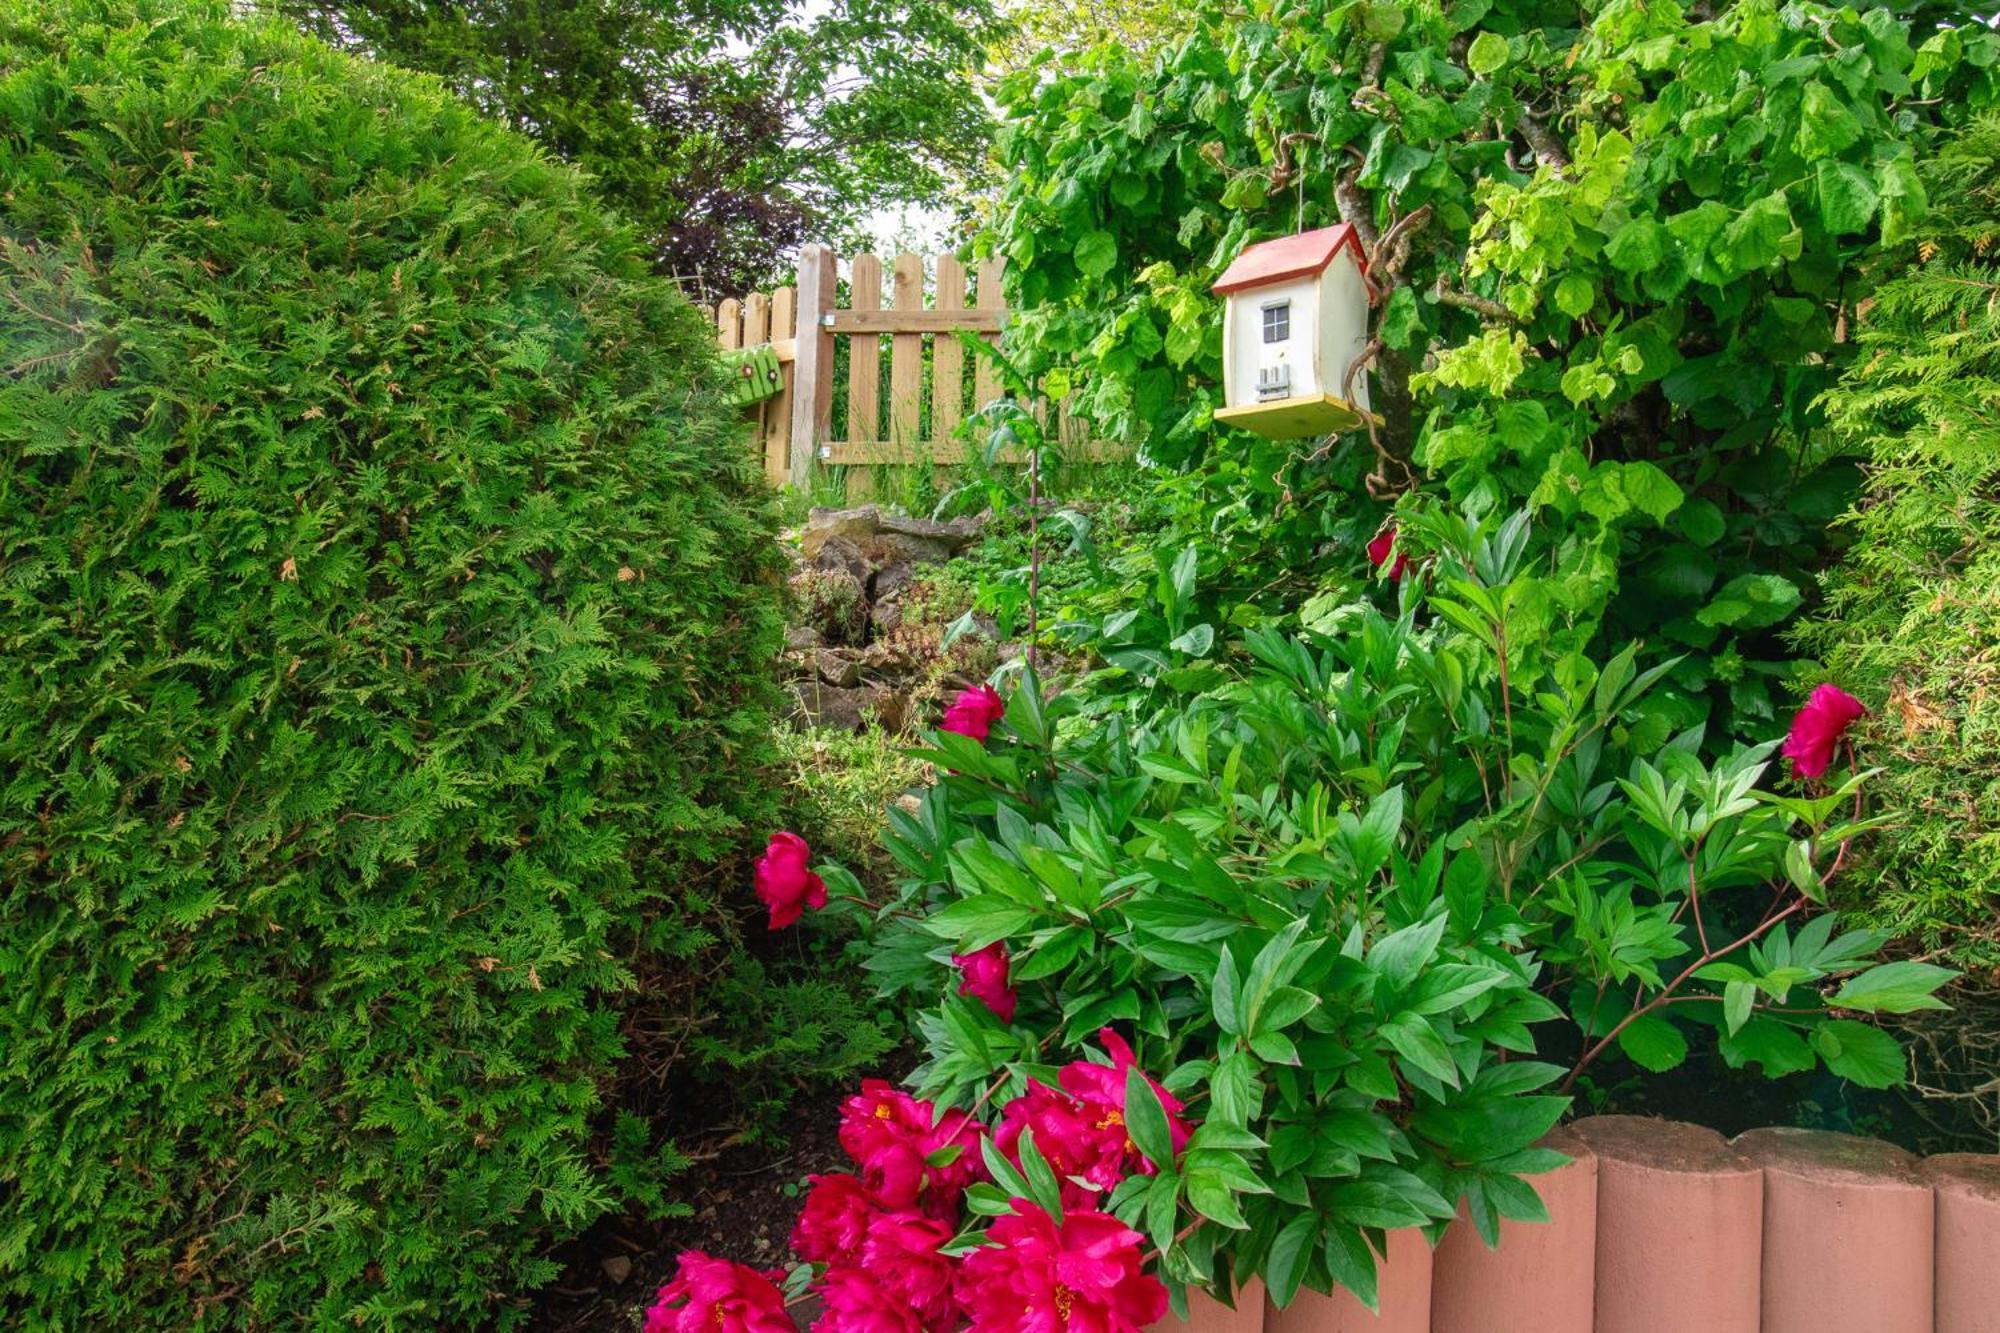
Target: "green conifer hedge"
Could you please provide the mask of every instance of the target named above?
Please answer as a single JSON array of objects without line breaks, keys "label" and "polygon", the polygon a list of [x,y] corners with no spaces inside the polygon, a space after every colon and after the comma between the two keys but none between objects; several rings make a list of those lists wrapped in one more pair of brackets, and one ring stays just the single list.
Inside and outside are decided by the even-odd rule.
[{"label": "green conifer hedge", "polygon": [[2000,391],[2000,118],[1988,117],[1972,124],[1923,167],[1934,211],[1910,248],[1916,262],[1882,287],[1859,325],[1860,356],[1823,405],[1843,440],[1868,459],[1869,486],[1845,524],[1855,540],[1842,561],[1825,574],[1826,611],[1800,633],[1804,645],[1823,657],[1829,676],[1875,708],[1867,752],[1886,764],[1872,790],[1897,823],[1864,846],[1847,880],[1857,908],[1967,970],[2000,969],[2000,650],[2000,428],[1993,413]]},{"label": "green conifer hedge", "polygon": [[732,929],[699,869],[766,818],[758,783],[778,625],[768,510],[715,382],[710,334],[568,170],[456,104],[432,81],[340,56],[272,24],[238,21],[223,0],[13,0],[0,8],[0,1322],[12,1327],[461,1327],[512,1313],[503,1299],[551,1273],[537,1246],[610,1206],[614,1187],[590,1148],[622,1045],[617,993],[674,954],[691,987]]}]

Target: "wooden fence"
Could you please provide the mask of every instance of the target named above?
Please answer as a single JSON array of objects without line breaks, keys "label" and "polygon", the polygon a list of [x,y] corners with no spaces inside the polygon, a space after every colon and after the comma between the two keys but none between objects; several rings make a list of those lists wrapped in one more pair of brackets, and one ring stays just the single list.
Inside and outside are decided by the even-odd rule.
[{"label": "wooden fence", "polygon": [[[720,302],[713,312],[719,343],[726,350],[771,342],[781,365],[783,388],[755,408],[766,473],[774,484],[805,485],[814,465],[866,468],[890,464],[950,464],[963,461],[966,446],[953,435],[968,414],[998,397],[1001,387],[991,362],[969,352],[957,335],[967,333],[995,343],[1005,318],[1000,260],[985,261],[970,269],[953,256],[896,255],[887,267],[876,254],[859,253],[850,260],[847,306],[838,305],[837,257],[825,246],[809,246],[801,254],[796,285]],[[1068,443],[1078,444],[1074,424],[1064,418],[1061,427]],[[848,491],[858,498],[870,489],[866,481]]]}]

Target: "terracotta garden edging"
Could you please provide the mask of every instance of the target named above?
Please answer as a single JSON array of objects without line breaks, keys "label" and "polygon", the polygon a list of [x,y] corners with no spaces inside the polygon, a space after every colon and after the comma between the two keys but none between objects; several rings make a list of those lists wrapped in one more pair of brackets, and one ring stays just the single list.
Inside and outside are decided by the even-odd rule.
[{"label": "terracotta garden edging", "polygon": [[1199,1333],[2000,1333],[2000,1156],[1955,1154],[1921,1161],[1893,1145],[1842,1134],[1786,1129],[1756,1130],[1729,1141],[1702,1127],[1637,1117],[1605,1115],[1554,1132],[1545,1143],[1573,1157],[1569,1165],[1533,1180],[1551,1216],[1547,1224],[1503,1223],[1499,1248],[1488,1250],[1463,1218],[1450,1226],[1434,1252],[1415,1231],[1393,1233],[1381,1276],[1381,1310],[1374,1314],[1343,1293],[1330,1298],[1307,1292],[1281,1312],[1253,1285],[1235,1310],[1200,1295],[1187,1321],[1169,1318],[1154,1328]]}]

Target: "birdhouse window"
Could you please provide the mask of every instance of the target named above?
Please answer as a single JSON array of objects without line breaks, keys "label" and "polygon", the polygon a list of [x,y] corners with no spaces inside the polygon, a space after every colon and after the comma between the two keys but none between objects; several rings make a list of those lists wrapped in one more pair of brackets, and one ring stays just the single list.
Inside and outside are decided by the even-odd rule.
[{"label": "birdhouse window", "polygon": [[1268,303],[1262,307],[1262,323],[1263,341],[1267,344],[1283,342],[1289,340],[1291,304],[1290,299]]}]

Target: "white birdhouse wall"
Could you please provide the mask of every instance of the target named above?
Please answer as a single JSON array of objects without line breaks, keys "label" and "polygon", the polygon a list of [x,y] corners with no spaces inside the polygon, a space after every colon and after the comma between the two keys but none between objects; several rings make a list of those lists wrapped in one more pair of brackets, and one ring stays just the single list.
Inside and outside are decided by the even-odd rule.
[{"label": "white birdhouse wall", "polygon": [[[1288,397],[1302,397],[1337,391],[1337,387],[1320,388],[1321,346],[1319,311],[1321,280],[1309,277],[1233,293],[1227,299],[1225,314],[1225,399],[1231,404],[1254,403]],[[1271,338],[1266,326],[1281,312],[1285,324],[1284,337]],[[1281,394],[1270,392],[1276,383],[1286,386]]]},{"label": "white birdhouse wall", "polygon": [[[1346,397],[1343,382],[1348,367],[1363,353],[1369,340],[1369,295],[1366,282],[1358,266],[1343,252],[1320,273],[1320,304],[1323,314],[1319,324],[1318,360],[1325,374],[1323,393]],[[1352,405],[1364,411],[1369,409],[1368,373],[1365,368],[1353,378]]]}]

